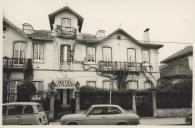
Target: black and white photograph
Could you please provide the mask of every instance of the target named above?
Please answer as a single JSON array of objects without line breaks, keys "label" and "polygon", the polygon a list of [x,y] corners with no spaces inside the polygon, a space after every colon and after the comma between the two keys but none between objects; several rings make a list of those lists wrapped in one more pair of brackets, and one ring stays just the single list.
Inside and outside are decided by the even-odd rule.
[{"label": "black and white photograph", "polygon": [[193,126],[192,120],[193,110],[193,44],[195,41],[195,17],[193,13],[195,12],[195,0],[2,0],[2,28],[1,61],[2,65],[1,90],[2,94],[1,103],[2,113],[0,118],[3,126],[18,125],[86,125],[130,125],[138,127],[143,126],[149,127],[153,125],[158,126],[185,126],[189,127]]}]

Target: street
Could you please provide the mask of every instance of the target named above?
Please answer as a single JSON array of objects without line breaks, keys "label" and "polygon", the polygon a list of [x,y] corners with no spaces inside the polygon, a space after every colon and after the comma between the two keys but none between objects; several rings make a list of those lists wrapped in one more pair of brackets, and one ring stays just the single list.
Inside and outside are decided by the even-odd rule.
[{"label": "street", "polygon": [[[140,121],[140,125],[184,125],[185,123],[185,118],[183,117],[169,118],[155,118],[150,117],[146,118],[141,118]],[[58,119],[57,121],[51,122],[50,121],[49,125],[60,125],[60,123]]]}]

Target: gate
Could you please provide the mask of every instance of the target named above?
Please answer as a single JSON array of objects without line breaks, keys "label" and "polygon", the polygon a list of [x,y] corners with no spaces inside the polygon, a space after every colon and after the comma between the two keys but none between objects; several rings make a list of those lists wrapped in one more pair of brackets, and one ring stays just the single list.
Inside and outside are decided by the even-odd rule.
[{"label": "gate", "polygon": [[152,94],[148,92],[141,92],[140,94],[140,92],[136,94],[136,106],[137,114],[142,117],[148,117],[153,116],[153,107],[152,98]]}]

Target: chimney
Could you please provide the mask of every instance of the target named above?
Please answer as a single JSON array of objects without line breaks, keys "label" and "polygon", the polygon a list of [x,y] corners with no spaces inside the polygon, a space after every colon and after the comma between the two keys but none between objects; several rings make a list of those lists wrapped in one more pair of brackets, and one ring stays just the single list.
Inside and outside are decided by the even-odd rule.
[{"label": "chimney", "polygon": [[23,30],[25,33],[26,34],[30,34],[34,33],[34,30],[31,24],[27,23],[23,23],[22,26],[23,24]]},{"label": "chimney", "polygon": [[151,29],[147,28],[144,30],[143,38],[144,36],[144,42],[149,42],[150,41],[149,34],[149,30]]}]

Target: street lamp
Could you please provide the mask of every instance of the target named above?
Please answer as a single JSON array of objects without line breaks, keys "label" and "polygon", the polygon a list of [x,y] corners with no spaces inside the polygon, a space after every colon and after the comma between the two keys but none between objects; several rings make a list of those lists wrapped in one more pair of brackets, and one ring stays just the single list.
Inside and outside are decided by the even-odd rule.
[{"label": "street lamp", "polygon": [[80,83],[77,81],[75,85],[76,89],[79,90]]},{"label": "street lamp", "polygon": [[113,82],[110,82],[109,88],[110,92],[110,103],[111,105],[112,97],[112,92],[113,86]]},{"label": "street lamp", "polygon": [[54,92],[54,90],[55,84],[53,80],[52,81],[49,85],[50,92]]}]

